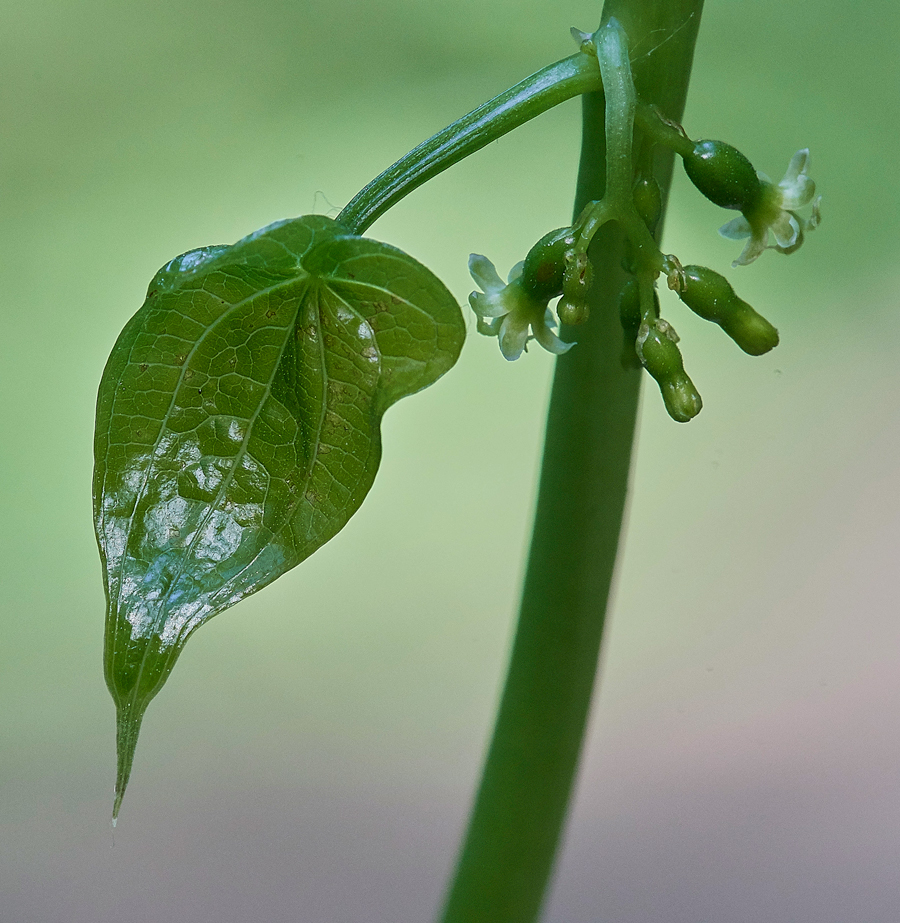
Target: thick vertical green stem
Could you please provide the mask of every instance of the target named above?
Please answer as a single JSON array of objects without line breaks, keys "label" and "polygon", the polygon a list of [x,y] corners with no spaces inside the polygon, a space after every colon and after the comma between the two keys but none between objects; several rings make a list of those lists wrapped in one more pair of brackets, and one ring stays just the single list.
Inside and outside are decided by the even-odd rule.
[{"label": "thick vertical green stem", "polygon": [[[589,251],[595,278],[590,322],[578,331],[578,346],[558,359],[551,398],[535,522],[518,627],[495,731],[462,853],[443,916],[444,923],[531,923],[538,918],[563,828],[586,725],[624,513],[641,373],[621,365],[623,335],[615,304],[623,281],[623,236],[617,225],[608,224],[596,236]],[[676,120],[682,115],[703,0],[607,0],[603,18],[616,17],[629,37],[634,78],[639,96]],[[603,95],[595,92],[584,97],[584,134],[574,214],[603,194],[606,170]],[[671,150],[657,151],[654,172],[666,198],[673,168]]]}]

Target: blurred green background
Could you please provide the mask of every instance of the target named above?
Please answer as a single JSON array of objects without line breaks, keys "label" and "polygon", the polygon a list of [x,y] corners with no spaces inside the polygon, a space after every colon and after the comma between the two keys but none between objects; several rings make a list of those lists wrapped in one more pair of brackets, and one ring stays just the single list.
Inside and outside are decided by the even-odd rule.
[{"label": "blurred green background", "polygon": [[[507,365],[493,341],[471,336],[458,367],[435,387],[387,414],[383,469],[367,502],[343,533],[297,570],[201,630],[149,712],[118,830],[109,829],[114,771],[113,708],[101,679],[103,595],[89,507],[94,394],[106,355],[160,264],[191,247],[232,241],[273,220],[308,212],[332,214],[397,155],[493,94],[572,49],[568,27],[595,28],[600,3],[472,0],[451,3],[253,0],[2,2],[0,6],[0,429],[2,441],[0,555],[0,918],[6,923],[288,923],[393,923],[433,917],[471,799],[505,666],[530,522],[552,358],[540,350]],[[783,345],[763,359],[746,358],[719,331],[664,299],[706,408],[688,427],[670,422],[652,385],[645,392],[626,547],[577,799],[546,916],[548,923],[895,923],[900,902],[900,678],[898,322],[898,8],[897,4],[709,0],[684,124],[692,135],[728,139],[777,180],[797,148],[810,146],[825,222],[790,260],[769,252],[750,269],[727,269],[740,247],[715,235],[725,216],[676,177],[664,249],[728,273],[740,293],[779,327]],[[569,220],[581,114],[574,101],[505,138],[407,199],[371,230],[428,264],[465,304],[468,252],[486,252],[504,273],[547,230]]]}]

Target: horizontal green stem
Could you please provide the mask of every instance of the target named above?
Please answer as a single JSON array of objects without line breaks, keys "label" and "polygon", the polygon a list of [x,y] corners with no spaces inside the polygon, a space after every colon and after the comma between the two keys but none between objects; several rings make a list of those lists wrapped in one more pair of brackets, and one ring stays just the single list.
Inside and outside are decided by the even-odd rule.
[{"label": "horizontal green stem", "polygon": [[588,53],[579,52],[539,71],[461,118],[417,146],[364,187],[339,214],[337,220],[354,233],[361,234],[382,214],[419,186],[456,163],[521,125],[566,100],[602,88],[597,59]]},{"label": "horizontal green stem", "polygon": [[656,107],[639,101],[635,110],[635,125],[654,142],[661,144],[673,150],[682,157],[691,154],[695,143],[688,138],[681,126],[664,117]]}]

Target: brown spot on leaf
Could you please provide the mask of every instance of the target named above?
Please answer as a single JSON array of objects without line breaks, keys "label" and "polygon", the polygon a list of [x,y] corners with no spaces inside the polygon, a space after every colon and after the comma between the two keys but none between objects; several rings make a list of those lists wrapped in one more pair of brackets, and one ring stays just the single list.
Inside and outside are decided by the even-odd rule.
[{"label": "brown spot on leaf", "polygon": [[341,418],[338,414],[332,411],[327,411],[326,416],[325,423],[327,427],[333,431],[338,430],[347,430],[348,426]]}]

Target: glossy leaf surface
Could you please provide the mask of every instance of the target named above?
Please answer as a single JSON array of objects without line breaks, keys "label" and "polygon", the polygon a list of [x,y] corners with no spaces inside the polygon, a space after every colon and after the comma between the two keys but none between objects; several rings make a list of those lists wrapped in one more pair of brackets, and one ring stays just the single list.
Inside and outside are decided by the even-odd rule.
[{"label": "glossy leaf surface", "polygon": [[340,225],[324,216],[310,216],[269,226],[231,246],[197,249],[172,260],[153,279],[143,306],[125,327],[109,358],[99,389],[95,438],[94,513],[107,590],[105,677],[118,709],[117,812],[128,778],[143,712],[166,679],[189,635],[209,618],[276,579],[334,536],[360,506],[374,479],[380,458],[380,418],[391,403],[432,383],[455,363],[464,339],[464,325],[457,303],[437,278],[409,256],[385,244],[351,235]]}]

